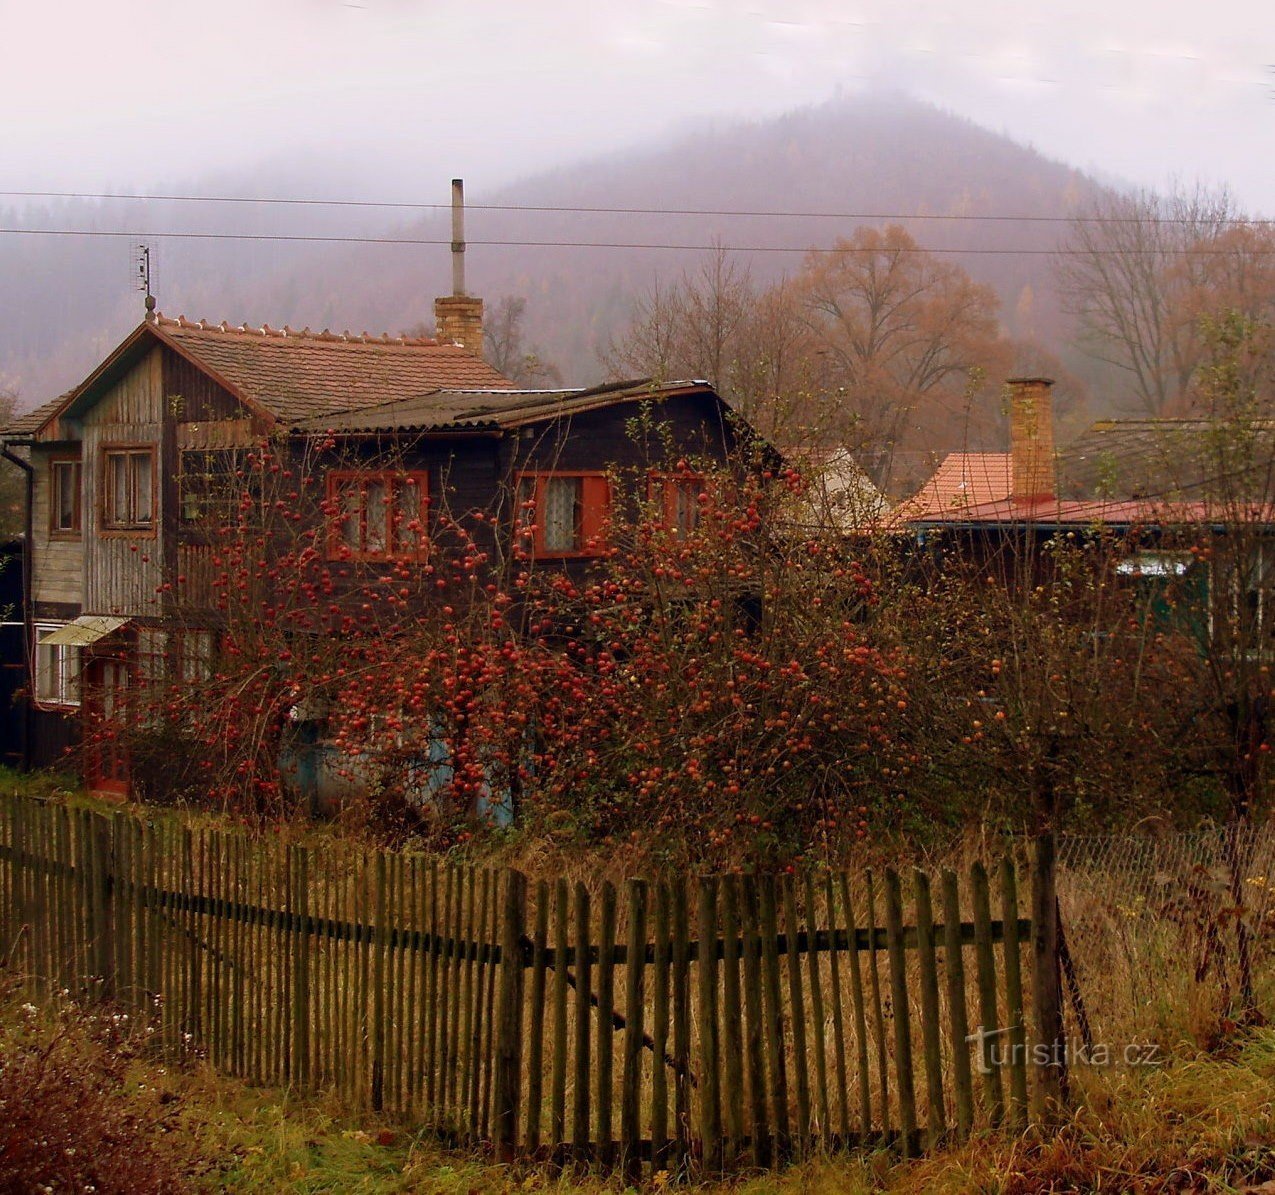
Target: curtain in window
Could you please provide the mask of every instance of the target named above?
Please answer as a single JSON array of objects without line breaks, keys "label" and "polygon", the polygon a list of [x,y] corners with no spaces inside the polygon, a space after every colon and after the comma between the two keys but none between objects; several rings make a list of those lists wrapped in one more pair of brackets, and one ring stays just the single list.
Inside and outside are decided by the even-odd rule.
[{"label": "curtain in window", "polygon": [[579,520],[582,479],[551,477],[545,482],[544,511],[544,546],[547,551],[570,551],[579,547]]}]

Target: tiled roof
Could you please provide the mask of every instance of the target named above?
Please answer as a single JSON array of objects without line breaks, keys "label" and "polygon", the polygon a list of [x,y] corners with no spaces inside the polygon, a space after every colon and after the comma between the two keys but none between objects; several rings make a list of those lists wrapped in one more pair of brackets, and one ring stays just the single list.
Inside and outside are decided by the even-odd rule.
[{"label": "tiled roof", "polygon": [[72,391],[58,397],[19,416],[0,430],[0,437],[15,439],[33,435],[55,414],[74,392]]},{"label": "tiled roof", "polygon": [[315,432],[329,431],[344,434],[384,431],[427,431],[460,428],[472,430],[509,428],[625,402],[664,399],[672,394],[698,390],[711,391],[707,383],[693,382],[654,383],[648,380],[629,380],[586,389],[529,390],[443,389],[402,400],[354,411],[316,416],[293,423],[295,430]]},{"label": "tiled roof", "polygon": [[244,396],[286,423],[337,412],[348,412],[443,389],[511,390],[514,384],[484,361],[460,347],[422,338],[359,335],[302,330],[237,327],[159,317],[154,325],[157,331]]},{"label": "tiled roof", "polygon": [[932,525],[1021,525],[1086,527],[1091,526],[1180,526],[1219,525],[1241,521],[1248,523],[1275,523],[1275,508],[1269,503],[1253,502],[1237,503],[1156,499],[1130,500],[1063,500],[1055,499],[1021,502],[1006,499],[942,513],[936,512],[920,518],[913,516],[910,522]]},{"label": "tiled roof", "polygon": [[952,453],[945,458],[933,475],[917,493],[897,508],[895,515],[899,521],[923,520],[959,514],[979,505],[1007,500],[1012,492],[1010,453]]}]

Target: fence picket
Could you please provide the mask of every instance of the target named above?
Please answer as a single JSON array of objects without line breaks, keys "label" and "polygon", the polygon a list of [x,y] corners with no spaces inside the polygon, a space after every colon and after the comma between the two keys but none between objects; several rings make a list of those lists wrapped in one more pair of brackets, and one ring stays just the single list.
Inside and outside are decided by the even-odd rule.
[{"label": "fence picket", "polygon": [[994,1032],[1000,1025],[997,1007],[997,994],[994,951],[991,924],[989,882],[986,870],[980,861],[971,866],[971,892],[974,923],[979,1013],[978,1033],[981,1056],[979,1069],[983,1076],[983,1090],[989,1124],[996,1127],[1004,1116],[1002,1077],[993,1052]]},{"label": "fence picket", "polygon": [[530,989],[527,1093],[524,1141],[528,1152],[534,1155],[540,1146],[541,1134],[544,1052],[544,1022],[547,970],[546,965],[549,907],[549,885],[544,881],[539,881],[536,888],[535,926],[533,934],[531,964],[532,973]]},{"label": "fence picket", "polygon": [[918,868],[914,873],[915,912],[919,961],[923,1055],[927,1092],[927,1143],[932,1147],[946,1135],[938,979],[931,888],[929,876]]},{"label": "fence picket", "polygon": [[1010,1080],[1009,1122],[1017,1131],[1026,1125],[1027,1114],[1027,1079],[1026,1036],[1021,975],[1021,959],[1018,929],[1018,904],[1016,874],[1013,859],[1007,856],[1002,862],[1001,873],[1003,940],[1002,944],[1006,995],[1006,1011],[1010,1052],[1008,1067]]},{"label": "fence picket", "polygon": [[956,873],[945,869],[941,877],[944,930],[944,959],[950,1039],[958,1137],[963,1140],[971,1131],[973,1123],[973,1093],[968,1041],[969,1033],[966,1006],[966,983],[963,954],[958,882]]},{"label": "fence picket", "polygon": [[722,1019],[722,1046],[725,1089],[724,1093],[725,1131],[727,1162],[741,1149],[744,1137],[744,1036],[740,978],[741,948],[739,885],[736,877],[727,875],[721,879],[723,951]]},{"label": "fence picket", "polygon": [[626,959],[625,1022],[621,1095],[620,1136],[620,1170],[629,1181],[637,1182],[641,1175],[641,1157],[640,1153],[642,1093],[642,1054],[644,1031],[647,887],[641,880],[629,880],[628,885],[628,934]]},{"label": "fence picket", "polygon": [[885,912],[890,980],[891,1008],[894,1031],[895,1067],[902,1149],[905,1157],[913,1153],[917,1122],[914,1087],[912,1043],[903,933],[901,884],[897,872],[891,868],[885,872]]},{"label": "fence picket", "polygon": [[596,1023],[597,1037],[595,1070],[596,1086],[596,1124],[597,1156],[603,1166],[610,1166],[614,1160],[613,1123],[614,997],[616,925],[616,892],[613,884],[604,881],[601,889],[599,950],[598,954]]},{"label": "fence picket", "polygon": [[590,1152],[590,1008],[591,976],[590,939],[590,896],[583,883],[577,881],[575,888],[575,926],[576,996],[574,1004],[574,1078],[572,1136],[573,1152],[578,1162],[587,1162]]},{"label": "fence picket", "polygon": [[715,948],[717,940],[717,899],[716,882],[711,877],[699,880],[697,908],[697,933],[698,937],[696,1010],[700,1040],[699,1061],[700,1129],[703,1163],[709,1173],[721,1169],[720,1046],[717,1001],[717,962]]}]

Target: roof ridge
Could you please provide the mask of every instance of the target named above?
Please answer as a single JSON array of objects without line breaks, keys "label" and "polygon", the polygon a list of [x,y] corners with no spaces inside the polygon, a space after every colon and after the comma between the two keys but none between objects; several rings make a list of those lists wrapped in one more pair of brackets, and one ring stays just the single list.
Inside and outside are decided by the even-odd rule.
[{"label": "roof ridge", "polygon": [[285,324],[282,328],[273,328],[268,323],[256,328],[247,324],[231,325],[225,320],[218,323],[204,319],[190,320],[183,314],[173,318],[157,312],[154,321],[157,327],[190,331],[219,333],[260,338],[276,338],[320,342],[419,347],[456,348],[462,352],[466,350],[431,337],[396,336],[387,332],[377,335],[366,332],[353,333],[348,330],[333,332],[325,327],[321,332],[312,331],[308,326],[298,331]]}]

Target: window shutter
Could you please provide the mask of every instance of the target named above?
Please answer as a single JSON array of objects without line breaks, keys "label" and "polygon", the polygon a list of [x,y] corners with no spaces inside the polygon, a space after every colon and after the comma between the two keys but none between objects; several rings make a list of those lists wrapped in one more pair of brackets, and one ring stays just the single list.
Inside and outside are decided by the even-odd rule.
[{"label": "window shutter", "polygon": [[597,551],[605,542],[610,518],[610,491],[606,476],[592,475],[583,478],[582,504],[583,508],[581,529],[582,539],[581,550],[587,552]]}]

